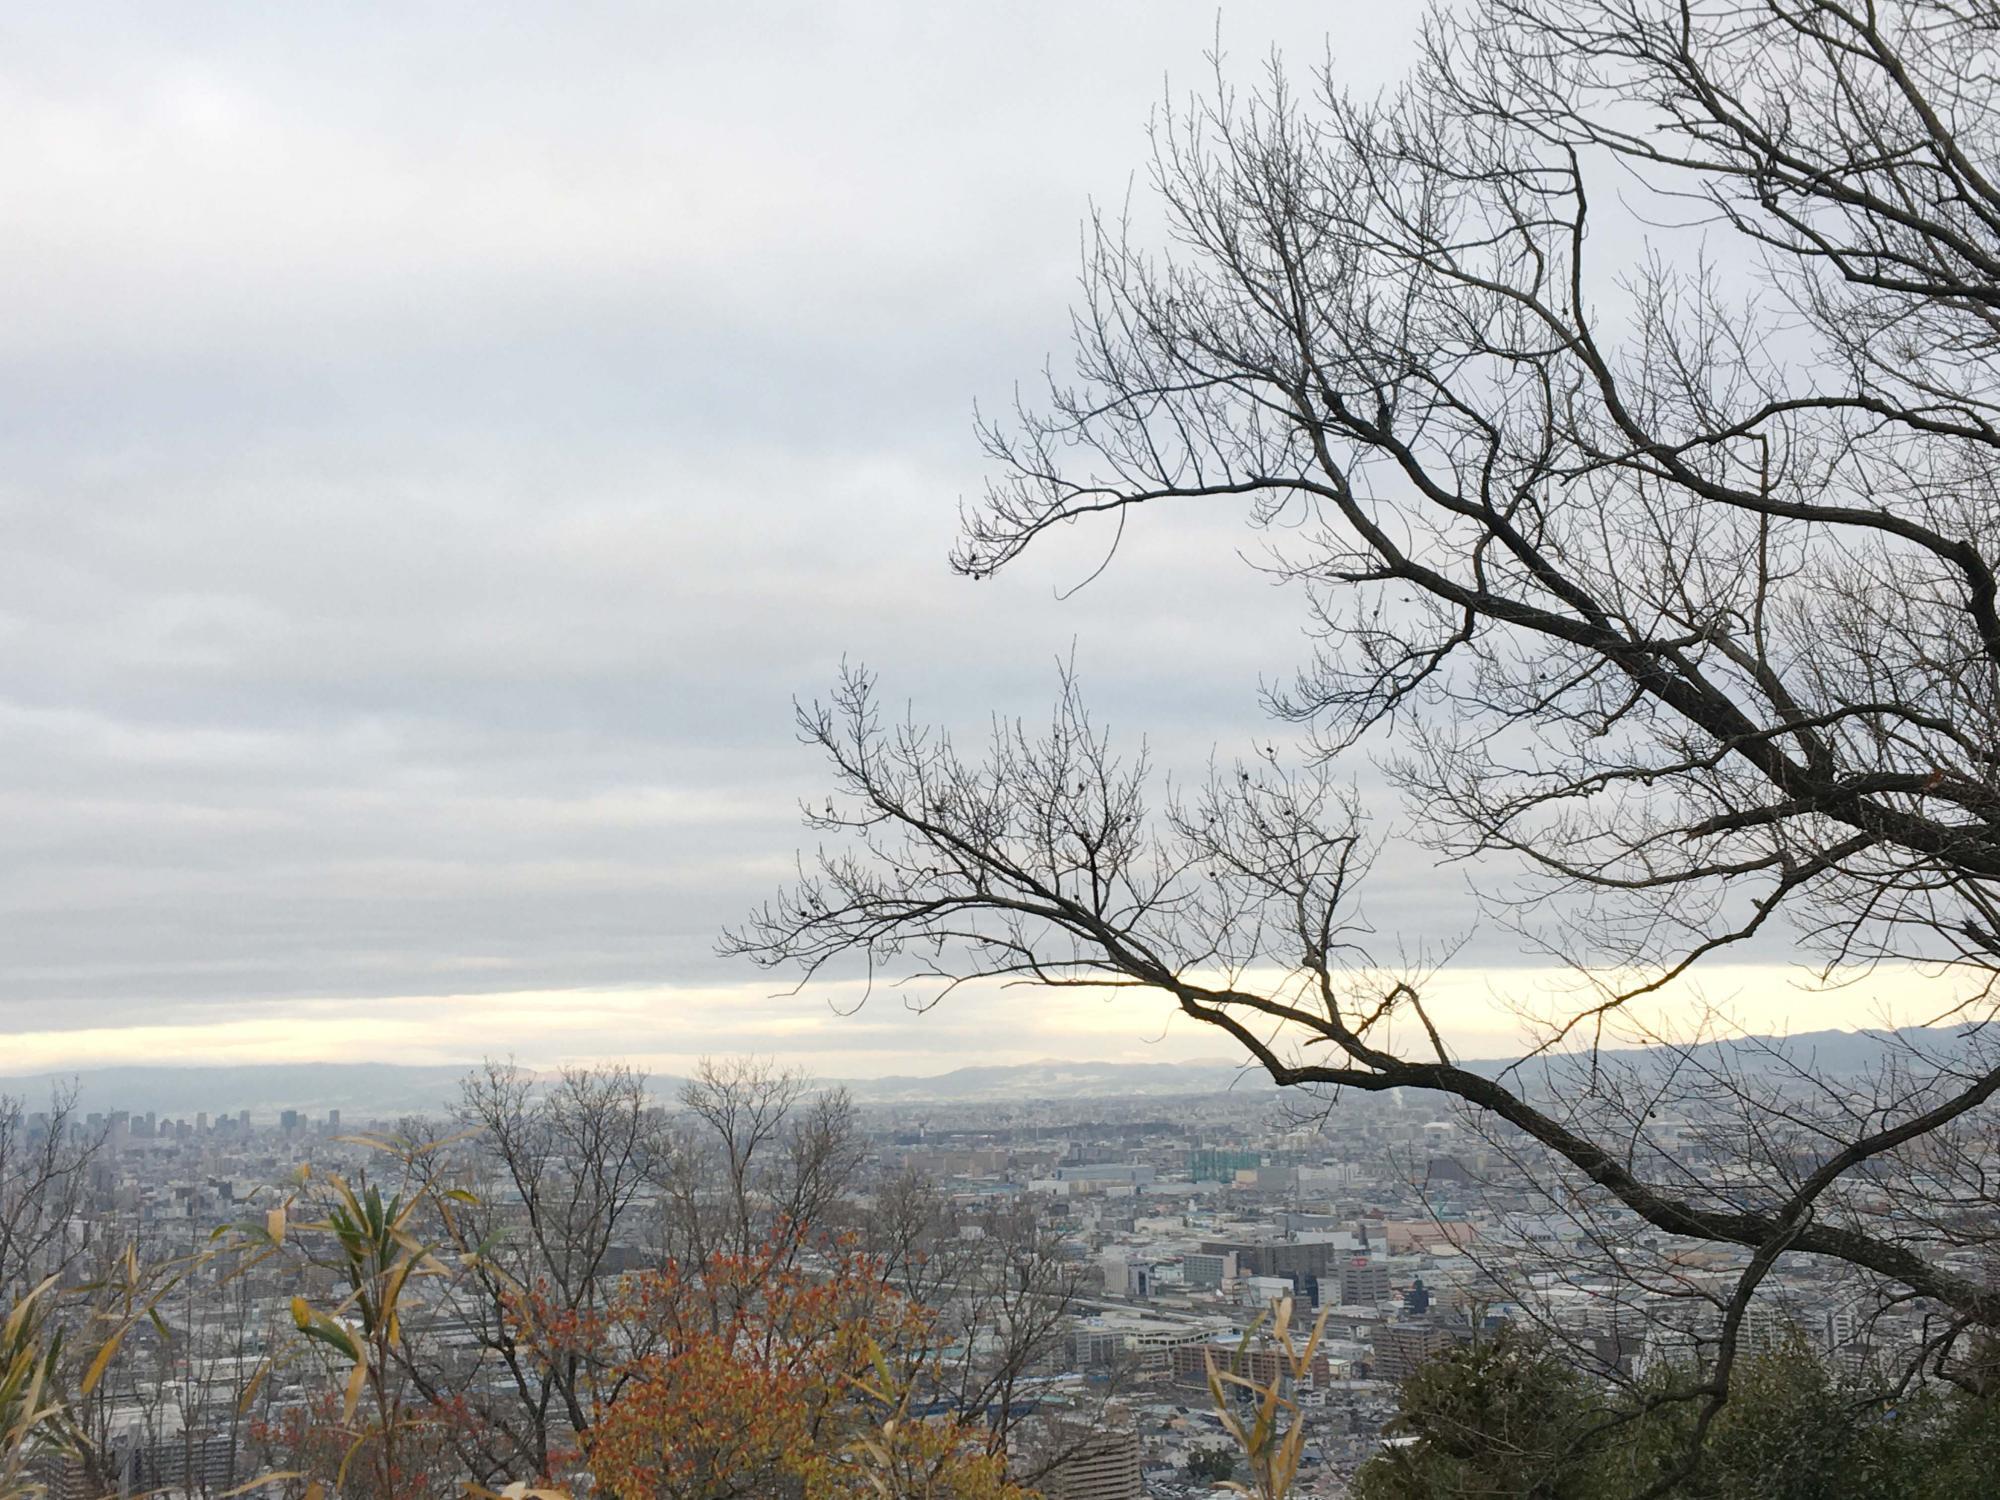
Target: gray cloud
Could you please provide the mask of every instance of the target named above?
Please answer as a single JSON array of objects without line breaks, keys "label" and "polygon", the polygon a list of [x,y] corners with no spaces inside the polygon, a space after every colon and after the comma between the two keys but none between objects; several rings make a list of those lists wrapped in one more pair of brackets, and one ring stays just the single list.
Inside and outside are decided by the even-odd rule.
[{"label": "gray cloud", "polygon": [[[872,663],[923,711],[975,727],[988,708],[1035,713],[1071,644],[1109,719],[1188,765],[1253,722],[1255,681],[1295,658],[1297,611],[1230,555],[1255,541],[1229,513],[1142,530],[1107,577],[1064,605],[1051,596],[1096,565],[1092,536],[976,587],[945,574],[956,500],[979,485],[970,403],[1003,401],[1061,340],[1085,199],[1124,194],[1167,71],[1196,84],[1215,20],[1209,2],[1085,7],[576,6],[275,9],[162,5],[17,10],[0,23],[0,180],[8,185],[0,380],[0,1033],[239,1013],[292,1000],[737,980],[709,955],[715,929],[781,874],[816,767],[790,742],[789,701],[825,685],[844,654]],[[1226,34],[1250,59],[1275,40],[1310,58],[1346,14],[1277,4],[1229,7]],[[1413,16],[1379,19],[1344,57],[1360,87],[1390,76]],[[883,1046],[872,1023],[841,1045]]]}]

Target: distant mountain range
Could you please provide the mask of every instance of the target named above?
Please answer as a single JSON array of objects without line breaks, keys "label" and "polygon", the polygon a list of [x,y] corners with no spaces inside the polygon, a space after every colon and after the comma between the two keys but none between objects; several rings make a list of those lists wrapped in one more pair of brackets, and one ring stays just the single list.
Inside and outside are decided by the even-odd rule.
[{"label": "distant mountain range", "polygon": [[[316,1117],[339,1108],[345,1123],[437,1112],[455,1099],[470,1066],[418,1066],[360,1063],[352,1064],[189,1065],[131,1066],[0,1077],[0,1093],[27,1098],[30,1108],[54,1086],[75,1082],[85,1111],[131,1110],[178,1118],[205,1112],[213,1116],[247,1109],[260,1121],[291,1108]],[[969,1067],[937,1075],[825,1081],[846,1087],[863,1103],[1021,1101],[1129,1096],[1182,1096],[1216,1093],[1235,1088],[1271,1089],[1267,1077],[1223,1062],[1183,1064],[1098,1064],[1047,1060],[1022,1065]],[[672,1075],[653,1075],[649,1084],[665,1101],[672,1098],[685,1080]]]},{"label": "distant mountain range", "polygon": [[[178,1118],[249,1110],[262,1121],[287,1108],[318,1116],[338,1108],[347,1123],[437,1112],[454,1099],[470,1065],[410,1066],[378,1063],[300,1064],[117,1067],[58,1074],[0,1076],[0,1092],[35,1100],[59,1082],[76,1082],[85,1111],[133,1110]],[[1221,1059],[1187,1063],[1097,1063],[1049,1059],[1025,1064],[971,1066],[939,1074],[838,1080],[865,1104],[1009,1102],[1131,1097],[1183,1097],[1272,1089],[1265,1075]],[[1713,1058],[1726,1051],[1738,1065],[1755,1070],[1771,1045],[1824,1076],[1851,1076],[1880,1064],[1899,1036],[1921,1041],[1934,1052],[1958,1045],[1955,1028],[1922,1031],[1822,1031],[1789,1037],[1706,1043],[1699,1050]],[[1660,1049],[1630,1049],[1605,1055],[1641,1065]],[[1491,1075],[1508,1066],[1506,1059],[1467,1061],[1466,1066]],[[652,1087],[670,1099],[682,1079],[656,1075]]]},{"label": "distant mountain range", "polygon": [[152,1111],[169,1118],[232,1114],[247,1108],[261,1122],[288,1108],[323,1116],[330,1109],[341,1109],[344,1123],[438,1111],[455,1097],[467,1067],[366,1064],[287,1064],[126,1066],[0,1078],[0,1092],[24,1098],[32,1110],[53,1086],[75,1082],[84,1111]]},{"label": "distant mountain range", "polygon": [[1234,1090],[1268,1091],[1274,1087],[1262,1071],[1219,1060],[1185,1063],[1099,1063],[1046,1059],[1026,1064],[971,1066],[936,1075],[891,1076],[842,1082],[856,1098],[866,1103],[1016,1101],[1142,1096],[1163,1097],[1211,1094]]}]

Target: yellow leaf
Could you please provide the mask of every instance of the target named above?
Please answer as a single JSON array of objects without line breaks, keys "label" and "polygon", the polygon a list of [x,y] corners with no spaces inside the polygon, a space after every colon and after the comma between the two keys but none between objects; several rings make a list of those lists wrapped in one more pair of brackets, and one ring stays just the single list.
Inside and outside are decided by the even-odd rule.
[{"label": "yellow leaf", "polygon": [[[349,1466],[365,1440],[368,1433],[364,1432],[357,1435],[346,1450],[336,1473],[335,1487],[344,1486]],[[313,1496],[309,1495],[306,1500],[314,1500]]]},{"label": "yellow leaf", "polygon": [[[237,1412],[240,1414],[248,1410],[253,1403],[260,1388],[271,1368],[271,1361],[267,1359],[260,1362],[238,1401]],[[238,1493],[232,1490],[231,1494]]]},{"label": "yellow leaf", "polygon": [[267,1233],[274,1244],[282,1245],[285,1239],[287,1214],[285,1205],[281,1204],[266,1211],[266,1227]]},{"label": "yellow leaf", "polygon": [[129,1325],[125,1325],[114,1331],[97,1353],[91,1363],[81,1384],[81,1392],[87,1395],[96,1387],[106,1371],[120,1344]]},{"label": "yellow leaf", "polygon": [[305,1476],[303,1471],[280,1471],[270,1473],[226,1491],[219,1496],[217,1500],[230,1500],[234,1497],[245,1495],[265,1487]]},{"label": "yellow leaf", "polygon": [[360,1398],[367,1373],[367,1364],[358,1360],[353,1367],[346,1385],[343,1402],[342,1417],[342,1424],[351,1422]]}]

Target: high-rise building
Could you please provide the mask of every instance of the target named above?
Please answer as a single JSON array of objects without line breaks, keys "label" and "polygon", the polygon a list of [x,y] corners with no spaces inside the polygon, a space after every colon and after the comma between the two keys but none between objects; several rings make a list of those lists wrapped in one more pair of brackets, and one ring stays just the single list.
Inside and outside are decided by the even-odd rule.
[{"label": "high-rise building", "polygon": [[[119,1494],[189,1493],[197,1488],[208,1494],[233,1484],[237,1463],[237,1441],[226,1433],[197,1437],[184,1434],[148,1441],[128,1434],[114,1439],[105,1456],[115,1476]],[[67,1457],[45,1461],[40,1472],[51,1494],[59,1500],[101,1494],[102,1486],[93,1482],[80,1459]]]},{"label": "high-rise building", "polygon": [[1373,1339],[1373,1377],[1397,1382],[1407,1379],[1427,1360],[1450,1347],[1454,1341],[1452,1334],[1446,1329],[1427,1322],[1386,1323],[1376,1330]]},{"label": "high-rise building", "polygon": [[1191,1288],[1215,1289],[1236,1275],[1234,1255],[1228,1252],[1192,1252],[1183,1257],[1183,1270],[1186,1283]]},{"label": "high-rise building", "polygon": [[1267,1276],[1324,1275],[1332,1265],[1337,1251],[1330,1239],[1206,1241],[1201,1247],[1203,1254],[1234,1254],[1237,1274]]},{"label": "high-rise building", "polygon": [[1116,1330],[1079,1325],[1070,1330],[1070,1339],[1072,1360],[1075,1367],[1084,1370],[1106,1369],[1119,1363],[1124,1352],[1124,1337]]},{"label": "high-rise building", "polygon": [[[1177,1384],[1205,1388],[1209,1369],[1232,1372],[1266,1385],[1281,1380],[1289,1387],[1293,1381],[1290,1360],[1268,1342],[1245,1349],[1239,1340],[1177,1346],[1172,1352],[1173,1376]],[[1316,1351],[1302,1378],[1313,1387],[1322,1387],[1332,1378],[1332,1362],[1324,1352]]]},{"label": "high-rise building", "polygon": [[296,1132],[300,1123],[300,1113],[295,1109],[286,1109],[281,1112],[280,1119],[280,1128],[284,1133],[289,1134]]},{"label": "high-rise building", "polygon": [[329,1133],[337,1133],[341,1127],[341,1111],[337,1108],[328,1110],[327,1121],[327,1129]]},{"label": "high-rise building", "polygon": [[1043,1481],[1043,1493],[1051,1500],[1143,1500],[1139,1444],[1136,1430],[1114,1428],[1092,1435],[1074,1452],[1065,1457]]},{"label": "high-rise building", "polygon": [[1390,1277],[1386,1266],[1359,1257],[1338,1267],[1339,1300],[1342,1305],[1374,1305],[1388,1300],[1391,1295]]}]

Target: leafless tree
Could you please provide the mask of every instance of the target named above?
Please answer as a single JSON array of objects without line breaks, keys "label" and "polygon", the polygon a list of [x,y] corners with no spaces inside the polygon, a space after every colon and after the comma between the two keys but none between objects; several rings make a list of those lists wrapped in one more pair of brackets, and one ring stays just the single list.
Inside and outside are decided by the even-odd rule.
[{"label": "leafless tree", "polygon": [[1059,1369],[1084,1272],[1083,1262],[1063,1254],[1061,1238],[1023,1204],[971,1210],[960,1208],[930,1177],[907,1170],[878,1185],[861,1226],[862,1241],[885,1261],[899,1293],[937,1314],[935,1379],[941,1396],[963,1411],[983,1414],[989,1450],[1009,1459],[1013,1473],[1032,1484],[1073,1449],[1074,1441],[1050,1439],[1044,1412],[1032,1393],[1033,1379]]},{"label": "leafless tree", "polygon": [[87,1129],[79,1116],[75,1086],[53,1087],[46,1110],[30,1113],[22,1098],[0,1093],[0,1306],[9,1306],[28,1287],[62,1270],[80,1246],[72,1237],[88,1185],[88,1167],[103,1145],[104,1131]]},{"label": "leafless tree", "polygon": [[703,1059],[680,1093],[681,1115],[658,1171],[665,1252],[668,1258],[697,1265],[720,1253],[750,1258],[774,1235],[779,1245],[778,1264],[786,1264],[811,1236],[829,1228],[842,1197],[852,1185],[858,1159],[853,1102],[843,1090],[819,1090],[808,1076],[755,1058]]},{"label": "leafless tree", "polygon": [[449,1207],[449,1219],[431,1227],[461,1253],[465,1274],[431,1284],[423,1311],[407,1313],[406,1377],[439,1409],[465,1411],[454,1439],[469,1477],[491,1486],[549,1476],[554,1454],[588,1434],[622,1389],[622,1376],[599,1366],[603,1350],[536,1343],[522,1321],[527,1298],[542,1322],[588,1321],[604,1312],[622,1274],[673,1259],[700,1266],[719,1253],[750,1256],[776,1236],[779,1264],[790,1265],[830,1221],[858,1163],[851,1104],[840,1091],[819,1091],[803,1076],[754,1061],[704,1061],[669,1111],[652,1093],[645,1075],[619,1065],[567,1068],[543,1077],[510,1064],[490,1062],[463,1082],[453,1133],[431,1141],[413,1124],[402,1132],[405,1185],[419,1184]]},{"label": "leafless tree", "polygon": [[644,1075],[621,1065],[565,1068],[543,1081],[510,1064],[489,1063],[463,1083],[458,1113],[500,1190],[495,1201],[508,1209],[522,1231],[521,1242],[531,1257],[523,1266],[528,1276],[548,1283],[566,1306],[591,1307],[605,1263],[634,1209],[642,1204],[662,1143]]},{"label": "leafless tree", "polygon": [[[1071,378],[983,432],[999,475],[969,515],[955,565],[977,579],[1069,523],[1141,524],[1153,509],[1235,503],[1274,530],[1268,566],[1305,595],[1314,651],[1271,703],[1315,752],[1299,771],[1273,750],[1152,812],[1143,757],[1121,762],[1069,686],[1046,733],[1002,724],[982,757],[917,724],[884,723],[865,675],[853,674],[801,726],[831,761],[838,799],[809,819],[828,849],[725,946],[815,976],[844,960],[909,965],[944,991],[973,979],[1143,987],[1227,1033],[1282,1084],[1437,1091],[1516,1131],[1575,1180],[1665,1233],[1741,1247],[1704,1411],[1724,1399],[1735,1336],[1758,1284],[1787,1256],[1839,1260],[1940,1312],[1939,1372],[1979,1385],[1989,1377],[1952,1355],[1959,1334],[2000,1325],[2000,1292],[1933,1215],[1896,1213],[1862,1185],[1981,1120],[2000,1073],[1984,1034],[2000,963],[2000,193],[2000,15],[1951,0],[1855,5],[1838,0],[1480,0],[1431,20],[1411,79],[1379,100],[1346,94],[1331,64],[1303,94],[1277,61],[1253,92],[1227,82],[1158,126],[1153,176],[1165,247],[1130,220],[1092,222]],[[1739,1090],[1729,1110],[1765,1122],[1743,1145],[1789,1165],[1738,1184],[1684,1169],[1601,1074],[1556,1088],[1459,1064],[1425,1008],[1422,975],[1385,973],[1353,904],[1370,837],[1341,758],[1372,751],[1393,777],[1409,839],[1478,873],[1488,905],[1596,988],[1547,1024],[1546,1046],[1598,1040],[1707,956],[1784,934],[1828,981],[1889,962],[1923,965],[1963,1035],[1872,1089]]]},{"label": "leafless tree", "polygon": [[[653,1175],[662,1151],[661,1129],[644,1075],[623,1066],[573,1067],[542,1078],[510,1063],[490,1062],[464,1079],[455,1115],[464,1137],[427,1145],[412,1156],[418,1175],[442,1189],[463,1181],[472,1202],[454,1201],[450,1222],[439,1227],[465,1255],[466,1276],[447,1281],[422,1337],[412,1340],[409,1375],[430,1401],[463,1403],[469,1412],[461,1454],[476,1479],[492,1484],[550,1474],[552,1454],[569,1436],[590,1430],[597,1398],[581,1351],[556,1356],[528,1347],[521,1330],[519,1298],[532,1294],[552,1316],[588,1316],[601,1310],[612,1285],[644,1238]],[[450,1334],[462,1332],[471,1345],[471,1358],[459,1357]]]}]

